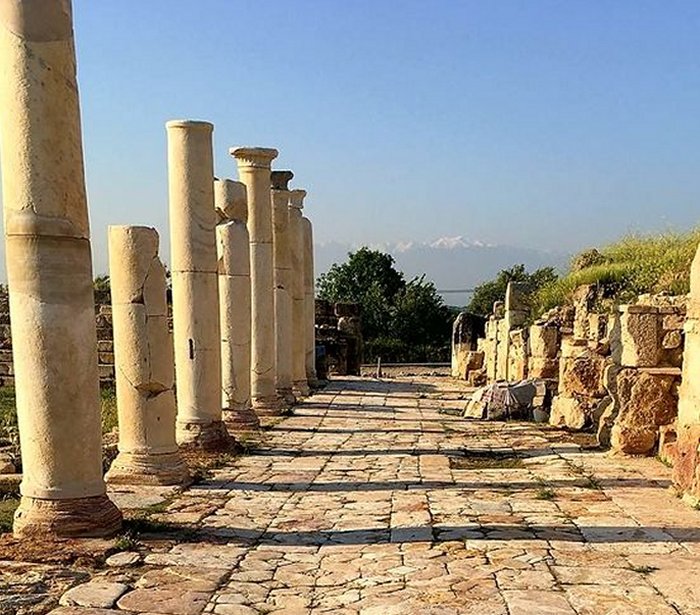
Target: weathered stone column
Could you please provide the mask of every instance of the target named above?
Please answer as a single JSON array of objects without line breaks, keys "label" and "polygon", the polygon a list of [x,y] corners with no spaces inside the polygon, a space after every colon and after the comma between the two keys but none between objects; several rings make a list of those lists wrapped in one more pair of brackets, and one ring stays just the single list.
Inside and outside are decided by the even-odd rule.
[{"label": "weathered stone column", "polygon": [[691,503],[700,502],[700,380],[697,376],[700,372],[700,248],[698,248],[691,267],[690,276],[690,292],[688,298],[686,318],[683,329],[685,333],[681,383],[679,389],[678,412],[676,424],[677,439],[674,454],[673,481]]},{"label": "weathered stone column", "polygon": [[313,238],[312,223],[307,217],[302,217],[304,245],[304,278],[305,300],[305,329],[306,333],[305,354],[306,376],[310,387],[318,386],[315,363],[315,283]]},{"label": "weathered stone column", "polygon": [[5,0],[0,3],[0,134],[7,268],[14,357],[16,399],[23,466],[22,499],[15,515],[14,530],[17,535],[103,536],[115,533],[121,525],[121,514],[106,495],[102,472],[101,425],[96,333],[88,213],[85,185],[71,5],[68,0],[23,1]]},{"label": "weathered stone column", "polygon": [[218,309],[218,279],[215,226],[217,218],[214,206],[213,182],[212,123],[197,121],[178,120],[167,122],[169,196],[172,278],[173,323],[177,393],[177,440],[179,444],[211,449],[223,448],[231,443],[222,419],[221,404],[221,342]]},{"label": "weathered stone column", "polygon": [[310,393],[306,373],[306,339],[307,333],[305,325],[306,315],[306,304],[304,282],[304,236],[302,218],[303,201],[307,192],[303,190],[293,190],[290,192],[289,211],[290,243],[291,249],[292,291],[292,375],[294,392],[301,396],[306,396]]},{"label": "weathered stone column", "polygon": [[246,226],[247,218],[247,197],[245,185],[240,182],[216,179],[214,183],[216,211],[219,217],[217,228],[217,250],[219,262],[219,304],[221,335],[223,420],[233,431],[250,431],[260,428],[259,421],[251,406],[250,391],[251,315],[250,264],[249,234]]},{"label": "weathered stone column", "polygon": [[159,238],[156,229],[140,226],[109,226],[110,276],[118,416],[119,420],[119,453],[105,477],[109,483],[171,485],[185,483],[189,478],[187,468],[177,448],[175,433],[176,407],[174,392],[174,364],[172,338],[169,332],[165,269],[158,256]]},{"label": "weathered stone column", "polygon": [[248,229],[250,237],[251,295],[251,399],[253,409],[260,415],[274,415],[279,413],[282,405],[276,393],[275,360],[275,329],[274,320],[272,218],[270,166],[272,161],[278,154],[277,150],[265,148],[234,148],[229,151],[236,159],[239,171],[239,179],[246,185],[248,196]]},{"label": "weathered stone column", "polygon": [[274,256],[274,296],[275,318],[276,394],[289,405],[295,404],[296,399],[292,391],[292,300],[291,289],[292,281],[289,221],[289,206],[290,194],[287,183],[294,177],[292,171],[273,171],[271,174],[272,190],[273,250]]}]

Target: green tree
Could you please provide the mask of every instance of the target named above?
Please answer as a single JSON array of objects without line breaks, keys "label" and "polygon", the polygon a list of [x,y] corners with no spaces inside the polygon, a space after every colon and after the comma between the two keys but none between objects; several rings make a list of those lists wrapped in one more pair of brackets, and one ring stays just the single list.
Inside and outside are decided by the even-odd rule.
[{"label": "green tree", "polygon": [[349,254],[346,263],[333,265],[328,272],[320,277],[317,284],[319,298],[334,302],[352,302],[361,305],[362,330],[365,341],[365,361],[375,361],[378,355],[389,362],[406,362],[448,360],[452,321],[453,317],[449,308],[445,306],[433,283],[425,280],[425,276],[406,281],[403,274],[395,268],[395,261],[391,255],[366,248]]},{"label": "green tree", "polygon": [[317,282],[318,297],[333,302],[350,302],[360,304],[362,311],[361,319],[364,337],[370,339],[386,331],[391,319],[390,308],[396,295],[406,284],[402,273],[396,270],[394,266],[395,261],[391,255],[363,247],[356,252],[348,254],[348,259],[345,263],[332,265],[328,272],[320,276]]},{"label": "green tree", "polygon": [[477,315],[486,316],[491,314],[494,302],[504,300],[508,283],[512,281],[525,284],[528,293],[534,293],[540,288],[559,279],[553,267],[546,267],[538,269],[532,273],[527,272],[524,264],[516,264],[510,268],[500,271],[494,279],[483,283],[476,287],[470,303],[467,307],[467,311]]}]

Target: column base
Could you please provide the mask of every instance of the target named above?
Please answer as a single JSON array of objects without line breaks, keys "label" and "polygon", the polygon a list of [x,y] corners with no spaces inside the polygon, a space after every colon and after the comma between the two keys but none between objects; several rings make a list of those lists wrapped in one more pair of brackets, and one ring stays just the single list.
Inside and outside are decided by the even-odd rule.
[{"label": "column base", "polygon": [[283,402],[286,407],[290,407],[296,404],[297,400],[293,392],[292,387],[287,387],[283,388],[277,388],[277,395]]},{"label": "column base", "polygon": [[106,482],[110,484],[137,485],[157,485],[162,486],[187,484],[190,480],[188,469],[180,453],[177,451],[173,453],[149,454],[120,452],[112,464],[105,477]]},{"label": "column base", "polygon": [[114,535],[122,528],[122,513],[106,495],[58,500],[48,500],[22,496],[19,506],[15,512],[13,530],[16,537],[24,538],[45,536],[66,538],[89,537],[109,537]]},{"label": "column base", "polygon": [[285,414],[286,406],[285,401],[276,395],[268,397],[251,398],[252,406],[254,411],[260,418],[265,417],[273,417],[282,416]]},{"label": "column base", "polygon": [[249,404],[228,408],[222,409],[222,417],[224,422],[229,429],[234,432],[258,431],[260,428],[260,422],[258,417]]},{"label": "column base", "polygon": [[215,421],[207,424],[183,422],[178,421],[176,428],[176,439],[180,447],[188,449],[194,449],[206,451],[230,451],[235,444],[235,440],[229,434],[224,421]]},{"label": "column base", "polygon": [[295,381],[293,386],[293,390],[295,394],[299,397],[306,397],[310,395],[310,388],[308,382],[305,380],[301,380],[299,381]]}]

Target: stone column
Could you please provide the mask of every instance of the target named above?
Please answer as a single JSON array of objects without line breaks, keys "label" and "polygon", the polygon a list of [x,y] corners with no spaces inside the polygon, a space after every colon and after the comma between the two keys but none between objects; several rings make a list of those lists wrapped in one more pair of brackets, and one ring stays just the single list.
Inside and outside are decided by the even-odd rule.
[{"label": "stone column", "polygon": [[304,240],[302,216],[303,201],[307,192],[303,190],[292,190],[290,193],[289,212],[292,282],[292,375],[294,392],[298,395],[306,396],[310,393],[306,374],[306,333],[305,320],[306,316],[304,278]]},{"label": "stone column", "polygon": [[272,218],[270,166],[272,161],[278,154],[277,150],[265,148],[237,148],[229,151],[237,160],[240,180],[246,185],[248,196],[248,229],[250,237],[251,295],[251,399],[253,408],[258,415],[274,415],[279,413],[282,405],[276,393],[275,360],[275,331],[274,320]]},{"label": "stone column", "polygon": [[305,301],[305,330],[306,334],[305,353],[306,376],[310,387],[318,386],[315,364],[315,284],[313,238],[312,223],[308,218],[302,217],[304,248],[304,279]]},{"label": "stone column", "polygon": [[156,229],[140,226],[109,226],[110,276],[118,416],[119,420],[119,453],[106,476],[107,482],[123,484],[173,485],[185,483],[189,478],[187,468],[177,448],[175,433],[176,408],[174,392],[174,363],[172,339],[168,326],[168,313],[165,269],[158,256],[159,238]]},{"label": "stone column", "polygon": [[177,440],[179,444],[209,449],[226,448],[230,442],[221,414],[221,342],[218,309],[218,279],[215,226],[217,218],[214,206],[213,183],[212,124],[198,121],[179,120],[167,122],[168,146],[168,163],[173,319],[177,396]]},{"label": "stone column", "polygon": [[289,406],[294,404],[296,399],[292,391],[292,304],[291,285],[292,281],[289,222],[289,206],[290,194],[287,183],[294,177],[292,171],[273,171],[271,174],[272,190],[273,250],[274,254],[274,292],[275,328],[276,386],[277,395]]},{"label": "stone column", "polygon": [[21,1],[7,0],[0,3],[0,135],[7,268],[14,357],[16,398],[23,469],[20,504],[15,515],[14,530],[17,535],[104,536],[115,533],[121,526],[121,514],[106,495],[102,472],[101,424],[96,335],[88,213],[85,185],[71,5],[68,0]]},{"label": "stone column", "polygon": [[216,229],[219,279],[219,301],[221,336],[222,376],[222,412],[225,423],[235,431],[250,431],[260,428],[258,417],[252,410],[250,396],[251,310],[249,234],[247,228],[247,197],[245,185],[240,182],[216,179],[214,183],[216,211],[220,219]]}]

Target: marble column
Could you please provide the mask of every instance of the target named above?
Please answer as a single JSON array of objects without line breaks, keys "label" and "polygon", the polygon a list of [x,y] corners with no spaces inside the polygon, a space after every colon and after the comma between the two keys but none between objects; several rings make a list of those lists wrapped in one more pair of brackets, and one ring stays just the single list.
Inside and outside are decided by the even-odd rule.
[{"label": "marble column", "polygon": [[221,342],[218,309],[218,278],[213,181],[212,124],[199,121],[178,120],[167,122],[172,292],[177,401],[177,442],[182,445],[212,450],[228,447],[231,442],[222,419],[221,398]]},{"label": "marble column", "polygon": [[305,302],[305,363],[306,375],[309,386],[314,389],[318,384],[315,363],[315,291],[313,234],[311,221],[303,216],[302,221],[304,248],[304,280]]},{"label": "marble column", "polygon": [[250,260],[249,234],[246,226],[247,218],[247,195],[245,185],[240,182],[216,179],[214,183],[215,205],[219,220],[217,227],[217,245],[219,280],[219,298],[222,368],[222,414],[225,422],[233,432],[257,430],[260,426],[259,419],[251,408],[250,386],[251,319]]},{"label": "marble column", "polygon": [[270,166],[272,161],[278,154],[277,150],[266,148],[236,148],[229,151],[237,160],[240,181],[246,185],[248,197],[248,229],[250,237],[251,295],[251,399],[253,408],[258,415],[278,415],[283,405],[276,393],[275,352],[273,246]]},{"label": "marble column", "polygon": [[189,478],[187,468],[177,447],[175,434],[176,406],[174,392],[174,362],[172,340],[168,325],[168,312],[165,269],[158,256],[159,238],[156,229],[140,226],[109,226],[109,255],[118,419],[119,423],[119,453],[105,477],[109,483],[137,485],[174,485],[186,483]]},{"label": "marble column", "polygon": [[108,536],[121,527],[121,514],[106,495],[102,472],[101,414],[88,209],[86,196],[71,5],[68,0],[20,1],[6,0],[0,3],[0,136],[6,261],[12,329],[17,410],[23,469],[20,504],[15,514],[14,531],[18,536]]},{"label": "marble column", "polygon": [[306,373],[306,343],[307,333],[305,325],[306,317],[306,304],[304,282],[304,236],[302,218],[303,202],[307,192],[299,189],[290,191],[289,214],[292,284],[292,368],[293,390],[298,396],[306,396],[310,393]]},{"label": "marble column", "polygon": [[290,194],[287,183],[294,177],[292,171],[273,171],[271,174],[272,190],[273,250],[274,256],[274,292],[275,328],[276,386],[277,395],[290,406],[297,402],[292,390],[292,326],[291,265],[289,219],[289,206]]}]

